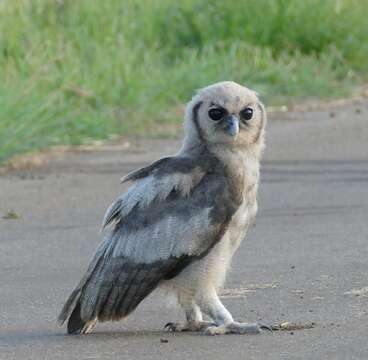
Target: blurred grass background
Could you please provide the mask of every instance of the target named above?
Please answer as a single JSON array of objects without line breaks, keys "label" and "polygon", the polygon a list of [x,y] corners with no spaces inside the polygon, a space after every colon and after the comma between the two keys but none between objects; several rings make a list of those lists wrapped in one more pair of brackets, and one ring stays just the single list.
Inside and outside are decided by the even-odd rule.
[{"label": "blurred grass background", "polygon": [[168,127],[181,121],[183,102],[187,101],[195,89],[216,81],[232,79],[256,89],[268,105],[304,101],[311,98],[339,97],[348,95],[368,80],[368,52],[367,29],[368,0],[184,0],[176,2],[168,0],[0,0],[0,163],[15,154],[56,144],[79,144],[95,139],[104,139],[113,134],[143,134],[151,136],[164,133]]}]

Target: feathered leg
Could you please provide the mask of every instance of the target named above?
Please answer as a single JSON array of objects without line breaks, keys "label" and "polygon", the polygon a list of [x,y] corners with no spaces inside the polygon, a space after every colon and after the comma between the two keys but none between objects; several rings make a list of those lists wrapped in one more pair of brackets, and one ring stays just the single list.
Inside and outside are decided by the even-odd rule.
[{"label": "feathered leg", "polygon": [[213,320],[215,324],[207,327],[203,332],[207,335],[238,334],[257,334],[261,332],[261,330],[270,330],[270,328],[256,323],[243,323],[235,322],[232,316],[222,303],[219,298],[214,288],[211,288],[199,298],[199,305],[201,310]]},{"label": "feathered leg", "polygon": [[182,289],[178,295],[178,301],[181,306],[185,312],[186,322],[180,323],[176,323],[170,322],[165,325],[166,330],[175,332],[188,331],[193,332],[202,331],[208,327],[216,324],[212,322],[203,321],[202,313],[199,307],[195,302],[194,297],[194,291],[184,290]]}]

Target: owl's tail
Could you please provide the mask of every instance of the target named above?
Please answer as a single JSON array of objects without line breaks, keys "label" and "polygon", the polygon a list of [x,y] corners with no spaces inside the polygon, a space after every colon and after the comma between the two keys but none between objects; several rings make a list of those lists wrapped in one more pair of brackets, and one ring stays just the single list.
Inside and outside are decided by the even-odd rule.
[{"label": "owl's tail", "polygon": [[68,299],[63,308],[58,318],[59,322],[61,326],[68,318],[67,327],[67,333],[75,335],[82,334],[86,334],[91,332],[97,323],[97,318],[87,321],[82,320],[81,315],[81,304],[79,298],[80,294],[76,294],[75,290]]},{"label": "owl's tail", "polygon": [[106,253],[107,241],[103,241],[100,245],[90,263],[87,271],[76,288],[72,292],[65,303],[58,317],[58,322],[61,327],[67,320],[67,330],[68,334],[84,334],[92,331],[93,328],[97,322],[97,316],[92,316],[86,319],[82,319],[81,311],[82,311],[83,290],[88,284],[101,266],[102,261]]}]

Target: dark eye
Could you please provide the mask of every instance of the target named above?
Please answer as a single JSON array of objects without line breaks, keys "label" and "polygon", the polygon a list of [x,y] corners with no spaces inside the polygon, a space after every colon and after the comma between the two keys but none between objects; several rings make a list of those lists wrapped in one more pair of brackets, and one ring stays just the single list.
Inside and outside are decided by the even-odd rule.
[{"label": "dark eye", "polygon": [[250,120],[253,116],[253,109],[249,107],[248,107],[244,109],[240,112],[240,114],[242,119],[246,121]]},{"label": "dark eye", "polygon": [[215,121],[219,121],[225,114],[225,110],[221,108],[214,108],[209,110],[208,114],[211,119]]}]

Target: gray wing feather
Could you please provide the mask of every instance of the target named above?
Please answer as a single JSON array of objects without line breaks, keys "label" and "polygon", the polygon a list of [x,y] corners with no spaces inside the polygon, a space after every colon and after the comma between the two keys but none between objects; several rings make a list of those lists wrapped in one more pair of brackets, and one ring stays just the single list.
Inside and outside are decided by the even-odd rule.
[{"label": "gray wing feather", "polygon": [[142,209],[149,207],[154,201],[161,202],[165,200],[174,190],[183,197],[188,196],[191,191],[201,180],[205,174],[205,169],[195,164],[187,158],[174,158],[164,158],[149,166],[127,175],[122,181],[124,182],[130,180],[135,182],[132,186],[115,201],[108,209],[103,220],[103,228],[112,223],[119,222],[133,210],[137,206]]},{"label": "gray wing feather", "polygon": [[148,207],[150,203],[157,199],[157,200],[161,201],[165,199],[175,187],[176,184],[167,177],[161,179],[157,179],[151,176],[147,178],[140,180],[130,188],[109,207],[106,213],[102,224],[103,228],[115,221],[119,221],[129,214],[133,209],[134,207],[138,206],[142,208]]}]

